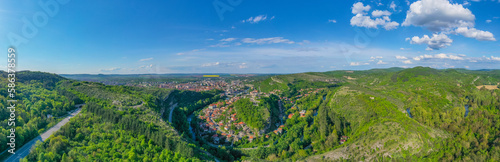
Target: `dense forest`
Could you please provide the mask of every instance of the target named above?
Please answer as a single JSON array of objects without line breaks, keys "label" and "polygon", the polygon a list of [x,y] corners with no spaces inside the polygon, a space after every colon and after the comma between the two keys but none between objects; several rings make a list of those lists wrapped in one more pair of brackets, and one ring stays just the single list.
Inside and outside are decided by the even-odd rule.
[{"label": "dense forest", "polygon": [[[16,121],[14,126],[16,130],[16,139],[15,143],[17,148],[34,138],[44,131],[58,122],[58,117],[65,116],[67,112],[76,109],[74,105],[83,103],[83,101],[75,95],[62,88],[58,87],[56,84],[65,79],[59,76],[52,74],[40,72],[30,72],[25,71],[17,73],[16,95],[15,99],[18,100],[15,104]],[[0,107],[3,107],[0,110],[0,143],[4,143],[0,146],[0,150],[2,151],[7,149],[7,136],[11,127],[7,124],[10,117],[10,110],[6,108],[9,104],[6,97],[8,93],[7,88],[7,73],[0,70]],[[4,157],[5,153],[1,156]]]},{"label": "dense forest", "polygon": [[[18,116],[16,126],[19,137],[15,143],[20,145],[37,136],[56,123],[78,104],[86,103],[79,116],[75,117],[45,142],[37,144],[37,148],[26,157],[25,161],[208,161],[215,159],[225,161],[295,161],[300,160],[315,161],[500,161],[500,71],[473,71],[461,69],[448,69],[440,70],[422,67],[406,69],[398,68],[359,71],[334,71],[328,72],[262,76],[250,83],[258,91],[267,95],[251,99],[245,96],[228,106],[236,110],[238,119],[253,128],[267,131],[250,142],[245,138],[223,146],[215,146],[197,134],[194,141],[187,121],[188,116],[196,116],[211,103],[224,102],[225,98],[220,90],[198,92],[125,86],[112,86],[93,82],[69,80],[53,74],[37,72],[19,72],[17,99],[21,101],[17,108]],[[6,141],[8,112],[3,108],[0,112],[2,127],[0,141]],[[0,93],[0,105],[6,106],[6,73],[2,72],[0,83],[3,87]],[[197,123],[201,121],[195,118],[191,123],[198,133]],[[272,132],[279,127],[284,130],[280,133]],[[8,146],[0,146],[3,151]],[[172,122],[167,121],[172,115]]]},{"label": "dense forest", "polygon": [[132,161],[144,160],[149,161],[196,161],[213,159],[202,150],[185,140],[174,128],[164,121],[159,112],[165,109],[167,99],[172,92],[166,89],[119,86],[109,86],[99,83],[68,80],[57,81],[56,87],[63,90],[69,96],[77,97],[78,101],[86,104],[81,115],[71,119],[69,123],[65,125],[50,139],[38,145],[37,149],[31,152],[25,161],[79,161],[91,159],[105,161],[121,161],[125,159]]}]

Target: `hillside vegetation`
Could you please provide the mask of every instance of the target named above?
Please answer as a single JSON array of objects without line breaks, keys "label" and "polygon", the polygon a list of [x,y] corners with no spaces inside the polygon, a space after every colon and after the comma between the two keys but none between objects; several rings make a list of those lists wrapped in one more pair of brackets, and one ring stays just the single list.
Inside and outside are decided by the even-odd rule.
[{"label": "hillside vegetation", "polygon": [[[303,73],[297,74],[260,76],[253,83],[253,88],[268,97],[253,98],[255,102],[248,98],[243,98],[228,106],[236,109],[237,117],[252,128],[266,131],[251,142],[244,138],[234,145],[217,147],[204,140],[192,140],[186,116],[196,115],[211,103],[224,102],[220,91],[198,92],[123,86],[109,86],[98,83],[69,80],[52,74],[36,72],[27,72],[19,79],[18,98],[23,101],[19,108],[19,146],[55,123],[58,118],[47,118],[47,114],[61,116],[73,109],[75,104],[86,103],[80,115],[74,118],[58,132],[31,152],[25,160],[30,161],[209,161],[216,159],[228,161],[426,161],[500,161],[500,90],[495,88],[500,82],[500,70],[474,71],[459,69],[447,69],[441,70],[423,67],[417,67],[408,69],[396,68],[359,71],[335,71],[320,73]],[[3,129],[0,140],[5,140],[7,111],[0,110]],[[6,87],[5,73],[1,73],[0,84]],[[5,94],[0,97],[0,104],[6,106]],[[191,124],[196,125],[199,120],[195,118]],[[168,122],[168,116],[172,116],[172,123]],[[274,132],[279,127],[283,132]],[[488,84],[487,88],[477,87]],[[5,87],[0,93],[6,93]]]}]

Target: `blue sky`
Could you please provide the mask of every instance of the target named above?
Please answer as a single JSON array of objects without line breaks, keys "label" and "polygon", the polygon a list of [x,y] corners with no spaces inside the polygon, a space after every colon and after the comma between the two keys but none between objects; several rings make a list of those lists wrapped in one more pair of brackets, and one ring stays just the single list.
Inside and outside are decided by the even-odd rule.
[{"label": "blue sky", "polygon": [[[0,43],[6,51],[9,46],[16,46],[18,55],[18,70],[32,70],[66,74],[88,73],[93,74],[182,73],[293,73],[313,71],[325,71],[349,69],[358,70],[377,68],[425,66],[439,68],[500,69],[500,64],[500,21],[500,0],[488,0],[454,1],[442,0],[350,1],[319,0],[313,2],[305,1],[216,0],[200,1],[189,0],[155,1],[147,3],[113,0],[102,1],[94,0],[79,1],[73,0],[7,0],[0,2],[0,36]],[[0,67],[5,70],[6,60]]]}]

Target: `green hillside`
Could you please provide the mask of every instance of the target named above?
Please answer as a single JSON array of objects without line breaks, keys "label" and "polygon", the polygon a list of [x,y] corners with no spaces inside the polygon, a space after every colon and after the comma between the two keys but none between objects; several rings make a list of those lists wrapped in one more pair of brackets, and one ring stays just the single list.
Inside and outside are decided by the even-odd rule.
[{"label": "green hillside", "polygon": [[[193,140],[186,117],[198,113],[210,103],[225,102],[219,91],[198,92],[123,86],[109,86],[98,83],[69,80],[51,74],[26,71],[19,81],[19,96],[24,105],[19,106],[20,130],[27,140],[57,122],[57,118],[47,118],[46,114],[61,115],[73,109],[73,104],[86,103],[81,114],[74,118],[52,137],[29,154],[26,161],[122,161],[126,159],[130,161],[210,161],[215,159],[229,161],[328,161],[344,160],[353,161],[499,161],[500,155],[500,70],[472,71],[461,69],[437,69],[417,67],[409,69],[396,68],[359,71],[335,71],[320,73],[305,73],[285,75],[270,75],[265,78],[260,77],[251,83],[254,89],[264,94],[254,102],[248,98],[239,100],[227,107],[235,109],[239,118],[252,128],[260,130],[266,128],[265,136],[259,136],[251,142],[245,139],[232,144],[218,147],[211,145],[205,140]],[[0,83],[5,86],[7,80],[3,76]],[[0,104],[5,105],[5,98],[0,96]],[[282,133],[271,132],[279,128],[283,129]],[[193,118],[192,126],[200,120]],[[4,127],[7,119],[2,118]],[[172,115],[172,123],[167,122]],[[278,99],[282,104],[280,110]],[[2,129],[4,135],[8,130]]]}]

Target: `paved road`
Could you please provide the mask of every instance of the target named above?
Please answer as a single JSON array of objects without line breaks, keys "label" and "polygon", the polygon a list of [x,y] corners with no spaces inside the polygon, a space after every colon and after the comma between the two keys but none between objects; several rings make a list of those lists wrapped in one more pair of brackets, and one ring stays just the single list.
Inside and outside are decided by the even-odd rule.
[{"label": "paved road", "polygon": [[17,162],[22,158],[26,157],[29,153],[30,151],[36,143],[38,141],[44,141],[57,131],[64,125],[69,122],[69,119],[74,116],[78,114],[81,110],[81,108],[79,108],[61,121],[57,124],[49,129],[49,130],[43,133],[29,142],[19,149],[16,150],[15,153],[5,160],[5,162]]}]

